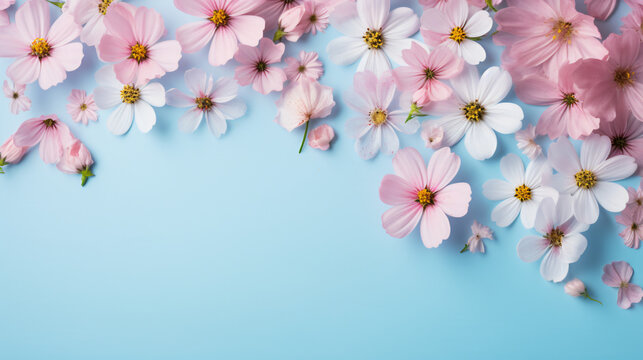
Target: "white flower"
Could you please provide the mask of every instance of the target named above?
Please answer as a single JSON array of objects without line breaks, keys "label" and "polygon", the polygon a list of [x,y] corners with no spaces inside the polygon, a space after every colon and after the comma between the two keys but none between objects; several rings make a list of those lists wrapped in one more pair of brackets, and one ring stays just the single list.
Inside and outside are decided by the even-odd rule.
[{"label": "white flower", "polygon": [[542,236],[528,236],[521,239],[517,246],[517,252],[520,259],[526,262],[533,262],[539,259],[545,254],[540,267],[540,271],[543,278],[548,281],[560,282],[566,277],[570,263],[576,263],[587,247],[587,240],[581,233],[587,230],[588,226],[577,221],[573,217],[571,206],[571,198],[567,195],[561,195],[556,203],[551,197],[543,200],[538,210],[535,223],[535,228]]},{"label": "white flower", "polygon": [[611,149],[611,141],[607,136],[591,135],[583,142],[579,159],[575,149],[566,137],[561,138],[550,146],[548,153],[549,162],[558,173],[553,178],[555,187],[562,193],[571,194],[573,201],[573,209],[575,217],[580,221],[587,224],[592,224],[597,221],[599,214],[598,204],[610,212],[619,212],[624,209],[628,200],[628,193],[622,186],[612,182],[629,177],[637,170],[637,164],[633,158],[625,155],[618,155],[608,159]]},{"label": "white flower", "polygon": [[108,65],[97,71],[95,77],[99,86],[95,89],[94,93],[96,105],[101,109],[105,110],[119,106],[110,115],[107,120],[107,126],[110,132],[116,135],[124,135],[130,128],[135,117],[138,128],[141,132],[146,133],[152,129],[156,122],[156,115],[152,106],[157,107],[161,107],[165,105],[165,88],[159,83],[148,83],[143,85],[135,84],[122,85],[117,79],[112,65]]},{"label": "white flower", "polygon": [[533,160],[539,157],[542,153],[542,147],[535,142],[536,136],[536,130],[534,126],[529,123],[526,128],[515,133],[515,138],[517,142],[517,146],[529,159]]},{"label": "white flower", "polygon": [[464,135],[465,146],[472,157],[478,160],[488,159],[496,152],[497,140],[494,130],[503,134],[513,134],[521,128],[524,115],[522,110],[517,104],[501,102],[511,89],[512,83],[509,73],[497,67],[492,67],[486,70],[480,78],[475,67],[468,65],[464,69],[462,74],[451,80],[454,91],[454,97],[439,103],[435,103],[429,111],[443,117],[432,121],[434,125],[442,128],[444,132],[443,146],[452,146],[461,140]]},{"label": "white flower", "polygon": [[337,7],[331,16],[331,24],[346,36],[335,39],[328,44],[327,51],[331,60],[335,63],[341,65],[349,65],[360,59],[357,72],[368,70],[379,75],[391,69],[389,58],[399,64],[403,64],[402,55],[402,50],[410,48],[413,40],[408,38],[419,30],[419,19],[412,9],[403,6],[390,11],[390,0],[358,0],[355,2],[347,1]]}]

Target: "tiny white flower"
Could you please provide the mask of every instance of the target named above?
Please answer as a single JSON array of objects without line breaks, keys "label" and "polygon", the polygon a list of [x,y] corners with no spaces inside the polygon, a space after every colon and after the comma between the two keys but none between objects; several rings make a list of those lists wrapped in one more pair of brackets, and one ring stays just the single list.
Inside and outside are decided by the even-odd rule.
[{"label": "tiny white flower", "polygon": [[528,124],[526,128],[515,133],[515,138],[517,142],[517,146],[529,159],[534,160],[539,157],[542,153],[542,148],[535,140],[537,136],[536,133],[536,129],[532,124]]}]

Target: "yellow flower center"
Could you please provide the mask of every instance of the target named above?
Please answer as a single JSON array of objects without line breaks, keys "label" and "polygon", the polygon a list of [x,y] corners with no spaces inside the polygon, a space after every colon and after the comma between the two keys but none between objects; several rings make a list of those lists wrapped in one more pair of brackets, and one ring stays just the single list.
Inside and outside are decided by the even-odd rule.
[{"label": "yellow flower center", "polygon": [[596,185],[597,179],[596,175],[592,171],[588,170],[581,170],[574,175],[577,186],[581,188],[587,189],[591,189]]},{"label": "yellow flower center", "polygon": [[132,104],[136,103],[140,98],[140,90],[130,85],[125,85],[121,91],[120,93],[121,97],[123,103]]},{"label": "yellow flower center", "polygon": [[628,69],[617,69],[614,73],[614,81],[621,87],[623,87],[633,85],[634,81],[634,76],[635,72]]},{"label": "yellow flower center", "polygon": [[214,11],[212,17],[209,18],[210,22],[211,21],[218,27],[227,25],[230,17],[224,10],[220,9]]},{"label": "yellow flower center", "polygon": [[562,246],[562,242],[565,235],[564,232],[557,228],[555,228],[549,233],[544,238],[550,241],[550,245],[554,247],[558,247]]},{"label": "yellow flower center", "polygon": [[485,113],[485,108],[476,100],[471,102],[462,108],[466,119],[472,122],[477,122],[482,121]]},{"label": "yellow flower center", "polygon": [[557,39],[566,41],[571,44],[571,38],[573,35],[574,29],[572,24],[563,20],[558,20],[554,25],[552,29],[553,34],[552,37],[552,41]]},{"label": "yellow flower center", "polygon": [[463,42],[466,38],[466,33],[462,27],[456,27],[451,30],[451,32],[449,38],[459,44]]},{"label": "yellow flower center", "polygon": [[568,94],[564,94],[564,96],[562,102],[568,107],[575,105],[578,101],[574,93],[566,93]]},{"label": "yellow flower center", "polygon": [[363,38],[369,49],[379,49],[383,47],[384,43],[383,34],[382,36],[381,30],[372,30],[368,28]]},{"label": "yellow flower center", "polygon": [[80,105],[80,110],[84,111],[87,110],[87,105],[83,103],[83,104]]},{"label": "yellow flower center", "polygon": [[531,200],[532,198],[532,191],[530,188],[523,184],[515,188],[515,197],[522,202]]},{"label": "yellow flower center", "polygon": [[106,15],[107,10],[113,0],[102,0],[101,3],[98,4],[98,10],[102,15]]},{"label": "yellow flower center", "polygon": [[137,43],[131,47],[131,53],[130,58],[135,60],[139,63],[140,63],[147,58],[147,47],[138,43]]},{"label": "yellow flower center", "polygon": [[435,197],[435,193],[434,193],[426,188],[419,191],[418,190],[416,202],[420,203],[423,207],[434,204]]},{"label": "yellow flower center", "polygon": [[383,110],[379,109],[376,109],[369,114],[371,121],[375,126],[378,126],[384,124],[387,120],[387,112]]},{"label": "yellow flower center", "polygon": [[198,109],[208,111],[212,108],[213,104],[211,98],[207,97],[201,97],[195,99],[195,103],[196,103]]},{"label": "yellow flower center", "polygon": [[45,39],[41,38],[37,38],[32,42],[31,47],[31,55],[36,56],[40,59],[47,57],[50,55],[51,48],[47,41]]}]

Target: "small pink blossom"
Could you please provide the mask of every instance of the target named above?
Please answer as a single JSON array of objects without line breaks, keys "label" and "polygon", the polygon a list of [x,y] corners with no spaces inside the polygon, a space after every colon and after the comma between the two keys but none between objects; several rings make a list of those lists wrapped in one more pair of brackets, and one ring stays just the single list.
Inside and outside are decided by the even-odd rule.
[{"label": "small pink blossom", "polygon": [[332,127],[326,124],[322,124],[311,131],[310,135],[308,137],[308,143],[310,147],[324,151],[328,150],[333,139],[335,135],[334,131]]},{"label": "small pink blossom", "polygon": [[283,12],[302,4],[304,0],[265,0],[261,2],[254,0],[250,0],[250,1],[259,3],[261,6],[254,7],[253,13],[261,17],[265,20],[265,30],[269,31],[273,30],[277,27],[279,18]]},{"label": "small pink blossom", "polygon": [[442,128],[438,126],[436,126],[430,122],[425,122],[422,124],[421,137],[424,141],[427,148],[438,149],[442,146],[442,142],[444,138],[444,132]]},{"label": "small pink blossom", "polygon": [[462,253],[468,249],[470,252],[474,253],[476,252],[485,253],[485,248],[484,244],[483,239],[493,240],[493,233],[490,228],[481,224],[474,220],[474,221],[471,227],[472,234],[469,238],[467,243],[461,252]]},{"label": "small pink blossom", "polygon": [[305,11],[298,26],[304,34],[310,32],[314,35],[318,32],[323,32],[328,27],[330,14],[335,5],[331,4],[334,1],[318,0],[304,0],[303,6]]},{"label": "small pink blossom", "polygon": [[284,70],[288,80],[294,81],[311,80],[317,80],[323,75],[323,65],[318,59],[318,54],[315,52],[306,52],[302,50],[299,54],[299,58],[289,57],[285,59],[286,66],[285,66]]},{"label": "small pink blossom", "polygon": [[564,291],[569,295],[574,297],[578,297],[582,296],[583,297],[591,300],[597,302],[602,305],[601,302],[591,297],[590,296],[587,289],[585,285],[580,279],[574,278],[566,283],[564,287]]},{"label": "small pink blossom", "polygon": [[[446,7],[447,3],[455,1],[453,0],[419,0],[419,3],[426,9],[433,8],[437,8],[443,11]],[[486,0],[468,0],[469,6],[478,10],[482,9],[486,7]],[[503,0],[493,0],[492,4],[495,6],[499,5]]]},{"label": "small pink blossom", "polygon": [[603,266],[604,274],[602,275],[602,279],[605,284],[611,287],[615,287],[619,288],[618,292],[617,305],[624,309],[630,308],[632,304],[640,302],[643,297],[643,290],[640,286],[630,283],[633,273],[632,267],[627,263],[623,261],[617,261]]},{"label": "small pink blossom", "polygon": [[595,133],[609,137],[611,141],[611,148],[610,157],[621,155],[628,155],[634,158],[638,165],[638,174],[643,176],[643,122],[635,119],[632,115],[625,111],[618,111],[615,120],[610,122],[602,121],[599,128]]},{"label": "small pink blossom", "polygon": [[542,153],[542,147],[536,143],[536,129],[532,124],[528,124],[526,128],[515,133],[515,138],[517,142],[517,147],[531,160],[538,158]]},{"label": "small pink blossom", "polygon": [[89,178],[95,176],[90,169],[94,162],[91,155],[91,154],[84,144],[78,140],[72,138],[72,142],[65,146],[63,155],[61,161],[57,164],[57,168],[61,171],[68,174],[81,174],[81,186],[84,186]]},{"label": "small pink blossom", "polygon": [[588,14],[600,20],[604,21],[611,15],[615,8],[618,0],[584,0],[585,6],[586,4]]},{"label": "small pink blossom", "polygon": [[638,189],[634,189],[632,186],[627,189],[628,195],[628,201],[626,207],[634,207],[638,211],[643,211],[643,180],[642,178]]},{"label": "small pink blossom", "polygon": [[283,12],[279,18],[278,24],[278,29],[274,36],[273,40],[278,41],[284,38],[291,42],[296,42],[304,33],[303,29],[298,26],[305,11],[304,5],[294,7]]},{"label": "small pink blossom", "polygon": [[283,84],[287,79],[286,75],[283,69],[273,66],[273,64],[279,63],[285,50],[284,43],[276,44],[271,40],[267,38],[260,39],[258,48],[248,46],[241,44],[234,58],[240,65],[236,67],[234,77],[240,85],[244,86],[252,84],[253,89],[258,92],[265,95],[273,91],[281,91],[283,88]]},{"label": "small pink blossom", "polygon": [[9,82],[5,80],[3,84],[3,88],[5,96],[11,100],[10,109],[13,114],[19,114],[20,112],[27,111],[31,108],[31,100],[24,94],[26,89],[26,85],[14,84],[13,88],[9,86]]},{"label": "small pink blossom", "polygon": [[459,183],[449,184],[454,178],[460,167],[460,158],[448,148],[442,148],[432,155],[427,168],[421,154],[413,148],[405,148],[398,151],[393,160],[394,175],[384,175],[379,191],[381,202],[393,206],[382,215],[382,224],[386,232],[393,237],[402,238],[410,234],[420,222],[420,234],[424,244],[428,249],[437,247],[450,236],[451,228],[447,216],[458,217],[463,217],[468,211],[471,198],[471,186],[466,183]]},{"label": "small pink blossom", "polygon": [[3,166],[10,164],[16,164],[20,162],[23,157],[29,149],[29,147],[23,147],[15,145],[14,140],[14,134],[0,147],[0,174],[4,174]]},{"label": "small pink blossom", "polygon": [[5,26],[10,24],[10,20],[8,14],[5,10],[9,7],[15,3],[15,0],[0,0],[0,27]]},{"label": "small pink blossom", "polygon": [[625,226],[625,228],[618,234],[623,238],[625,245],[631,248],[638,249],[640,245],[640,242],[643,237],[643,211],[640,211],[637,206],[628,206],[620,214],[615,217],[617,223]]},{"label": "small pink blossom", "polygon": [[81,122],[85,125],[87,125],[89,120],[93,121],[97,121],[98,117],[97,113],[98,109],[97,105],[96,105],[92,94],[88,95],[87,96],[86,91],[74,89],[68,98],[67,111],[72,117],[73,121],[78,123]]},{"label": "small pink blossom", "polygon": [[70,131],[67,125],[60,121],[56,115],[48,115],[28,120],[22,123],[14,135],[14,142],[16,146],[23,147],[32,147],[40,143],[39,150],[42,160],[46,163],[58,163],[63,155],[64,146],[70,142],[72,138]]},{"label": "small pink blossom", "polygon": [[632,11],[626,16],[621,19],[623,24],[621,28],[621,32],[629,31],[633,31],[639,34],[641,41],[643,41],[643,5],[632,6]]}]

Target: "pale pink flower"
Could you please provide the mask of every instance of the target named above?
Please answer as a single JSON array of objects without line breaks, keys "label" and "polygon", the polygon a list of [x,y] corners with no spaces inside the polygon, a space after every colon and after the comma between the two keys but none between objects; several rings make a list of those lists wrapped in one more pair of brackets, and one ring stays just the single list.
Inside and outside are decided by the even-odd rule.
[{"label": "pale pink flower", "polygon": [[512,59],[523,68],[530,68],[541,67],[548,77],[554,79],[558,78],[558,72],[565,63],[573,63],[581,59],[602,59],[608,52],[600,42],[601,36],[592,17],[581,13],[575,10],[575,0],[532,0],[528,1],[514,0],[507,0],[507,7],[499,10],[494,17],[498,25],[498,32],[494,37],[494,43],[507,46],[503,59],[503,66],[506,58]]},{"label": "pale pink flower", "polygon": [[186,84],[192,95],[186,94],[177,89],[170,89],[166,95],[168,105],[181,108],[191,108],[179,119],[178,126],[180,131],[187,132],[193,132],[198,128],[204,116],[211,132],[218,138],[227,131],[227,120],[238,119],[246,113],[246,104],[237,97],[238,85],[230,78],[222,78],[216,81],[202,70],[198,69],[189,69],[184,75]]},{"label": "pale pink flower", "polygon": [[393,159],[393,167],[396,175],[384,175],[379,191],[381,202],[393,206],[382,215],[382,224],[388,234],[397,238],[403,238],[410,234],[420,222],[420,234],[424,245],[428,248],[438,247],[443,241],[449,237],[451,230],[447,215],[453,217],[462,217],[467,214],[471,197],[471,186],[466,183],[459,183],[449,184],[454,178],[460,167],[460,158],[448,148],[443,148],[435,152],[432,156],[427,167],[420,153],[412,147],[399,150]]},{"label": "pale pink flower", "polygon": [[67,112],[71,115],[74,122],[81,122],[85,125],[87,125],[89,120],[93,121],[97,121],[98,117],[98,108],[95,102],[92,94],[87,95],[86,91],[74,89],[68,98],[69,103],[67,105]]},{"label": "pale pink flower", "polygon": [[[455,0],[419,0],[419,3],[426,9],[433,8],[437,8],[441,10],[444,10],[449,2],[453,2]],[[487,5],[485,0],[468,0],[468,3],[471,8],[478,10],[485,8]],[[493,0],[492,4],[495,6],[499,5],[503,0]]]},{"label": "pale pink flower", "polygon": [[15,0],[0,0],[0,27],[5,26],[10,24],[10,20],[8,14],[5,10],[9,7],[15,3]]},{"label": "pale pink flower", "polygon": [[631,187],[627,188],[628,196],[628,201],[625,207],[632,207],[636,209],[636,211],[643,211],[643,180],[642,178],[638,189]]},{"label": "pale pink flower", "polygon": [[323,32],[328,27],[330,14],[331,10],[335,7],[331,3],[333,1],[319,0],[304,0],[303,5],[305,11],[298,27],[305,33],[312,32],[313,36],[318,32]]},{"label": "pale pink flower", "polygon": [[273,64],[279,63],[285,50],[284,43],[276,44],[271,40],[267,38],[262,38],[259,42],[259,47],[253,47],[241,44],[234,58],[240,65],[236,67],[234,77],[240,85],[244,86],[252,84],[253,89],[258,92],[265,95],[273,91],[281,91],[283,88],[283,84],[287,79],[286,75],[283,69],[273,66]]},{"label": "pale pink flower", "polygon": [[394,75],[398,88],[402,91],[413,91],[413,101],[419,106],[424,106],[432,101],[440,101],[446,99],[452,95],[452,89],[440,80],[451,79],[461,73],[465,62],[451,51],[445,47],[439,47],[430,52],[417,43],[413,43],[410,49],[402,50],[402,56],[407,66],[402,66],[394,69]]},{"label": "pale pink flower", "polygon": [[540,135],[548,135],[550,139],[555,139],[561,136],[569,136],[575,139],[579,139],[590,134],[599,127],[600,120],[588,112],[585,108],[586,102],[574,82],[574,70],[577,66],[565,64],[560,70],[557,81],[552,81],[540,75],[528,75],[515,82],[515,93],[523,101],[530,105],[549,106],[542,114],[536,125],[536,133]]},{"label": "pale pink flower", "polygon": [[625,245],[631,248],[639,249],[640,242],[643,237],[643,211],[640,211],[639,206],[627,206],[620,214],[615,217],[617,223],[626,226],[619,235],[623,238]]},{"label": "pale pink flower", "polygon": [[479,252],[481,253],[485,253],[485,248],[484,244],[483,239],[493,240],[493,233],[490,228],[481,224],[474,220],[474,221],[471,227],[472,234],[469,238],[465,246],[461,251],[462,253],[468,250],[473,253]]},{"label": "pale pink flower", "polygon": [[15,23],[7,26],[0,31],[0,57],[19,58],[7,68],[6,73],[14,83],[23,84],[30,84],[37,80],[44,91],[66,79],[68,71],[73,71],[79,67],[83,58],[83,48],[81,43],[72,41],[79,35],[81,28],[71,15],[63,14],[50,26],[50,21],[48,3],[44,0],[29,0],[17,10]]},{"label": "pale pink flower", "polygon": [[10,164],[16,164],[20,162],[23,157],[29,149],[29,147],[24,147],[15,145],[14,140],[14,134],[0,147],[0,174],[4,174],[3,166]]},{"label": "pale pink flower", "polygon": [[65,146],[61,161],[57,164],[57,168],[61,171],[68,174],[81,174],[81,186],[84,186],[89,178],[95,176],[91,170],[91,167],[94,162],[89,151],[82,142],[76,139],[72,139],[71,143]]},{"label": "pale pink flower", "polygon": [[14,135],[14,142],[16,146],[25,147],[32,147],[39,144],[39,150],[42,160],[46,163],[58,163],[63,155],[64,146],[69,143],[72,136],[68,126],[58,119],[57,115],[47,115],[27,120],[22,123]]},{"label": "pale pink flower", "polygon": [[298,26],[306,9],[302,6],[297,6],[283,12],[279,19],[279,25],[277,30],[273,38],[275,42],[279,41],[283,38],[291,42],[296,42],[304,33],[302,29]]},{"label": "pale pink flower", "polygon": [[308,143],[310,147],[325,151],[329,149],[331,141],[332,141],[335,135],[334,131],[332,127],[326,124],[322,124],[311,131],[310,135],[308,137]]},{"label": "pale pink flower", "polygon": [[643,41],[643,5],[632,6],[632,11],[626,16],[621,19],[623,24],[621,28],[621,32],[630,31],[634,31],[638,33],[640,37],[641,41]]},{"label": "pale pink flower", "polygon": [[[487,5],[487,0],[468,0],[469,4],[472,6],[474,6],[480,8],[485,8]],[[492,0],[492,5],[495,7],[501,4],[503,0]],[[445,0],[448,1],[450,0]]]},{"label": "pale pink flower", "polygon": [[7,98],[11,99],[10,105],[10,109],[13,114],[19,114],[20,112],[27,111],[31,108],[31,100],[24,94],[26,89],[26,85],[18,84],[14,84],[13,88],[9,86],[9,82],[5,80],[3,84],[3,89],[4,93]]},{"label": "pale pink flower", "polygon": [[69,12],[75,19],[77,23],[83,26],[80,36],[80,40],[89,46],[94,46],[98,45],[103,36],[106,32],[106,27],[104,21],[105,16],[112,6],[109,5],[114,5],[121,0],[67,0],[63,9]]},{"label": "pale pink flower", "polygon": [[141,83],[164,76],[168,72],[175,71],[178,67],[178,63],[181,57],[181,46],[177,40],[157,42],[166,32],[163,19],[159,13],[152,9],[144,7],[138,7],[125,3],[119,3],[110,6],[110,11],[106,14],[104,19],[107,32],[102,38],[97,48],[99,57],[103,62],[115,63],[114,68],[118,80],[122,83]]},{"label": "pale pink flower", "polygon": [[438,149],[442,146],[442,142],[444,138],[444,132],[442,128],[438,126],[436,126],[430,122],[425,122],[422,124],[421,137],[424,141],[427,148]]},{"label": "pale pink flower", "polygon": [[611,15],[615,8],[618,0],[584,0],[585,6],[586,4],[588,14],[600,20],[604,21]]},{"label": "pale pink flower", "polygon": [[289,57],[285,59],[286,67],[285,65],[284,71],[288,80],[294,81],[311,80],[316,80],[320,78],[323,73],[323,68],[322,64],[318,59],[318,54],[315,52],[306,52],[302,50],[299,54],[299,58]]},{"label": "pale pink flower", "polygon": [[602,275],[602,279],[605,284],[611,287],[615,287],[619,288],[618,292],[617,305],[624,309],[630,308],[632,304],[640,302],[643,298],[643,290],[640,286],[630,283],[633,273],[633,269],[627,262],[621,261],[616,261],[604,266],[604,274]]},{"label": "pale pink flower", "polygon": [[638,171],[639,175],[643,175],[643,122],[636,120],[633,115],[629,114],[625,115],[623,111],[618,111],[615,120],[610,122],[602,121],[599,128],[595,131],[597,134],[609,137],[612,145],[610,157],[618,155],[628,155],[634,158],[638,165]]},{"label": "pale pink flower", "polygon": [[574,297],[578,297],[582,296],[583,297],[591,300],[597,302],[602,305],[601,302],[591,297],[590,296],[587,289],[585,285],[580,279],[574,278],[566,283],[564,287],[564,291],[569,295]]},{"label": "pale pink flower", "polygon": [[542,147],[536,143],[537,134],[536,136],[536,129],[532,124],[528,124],[526,128],[515,133],[515,138],[517,143],[517,147],[531,160],[534,160],[539,157],[542,153]]},{"label": "pale pink flower", "polygon": [[[265,30],[269,31],[273,30],[277,27],[279,18],[283,12],[297,6],[302,4],[304,0],[263,0],[263,2],[255,0],[248,0],[250,1],[262,5],[255,7],[253,13],[261,17],[265,20]],[[177,0],[182,1],[184,0]]]}]

